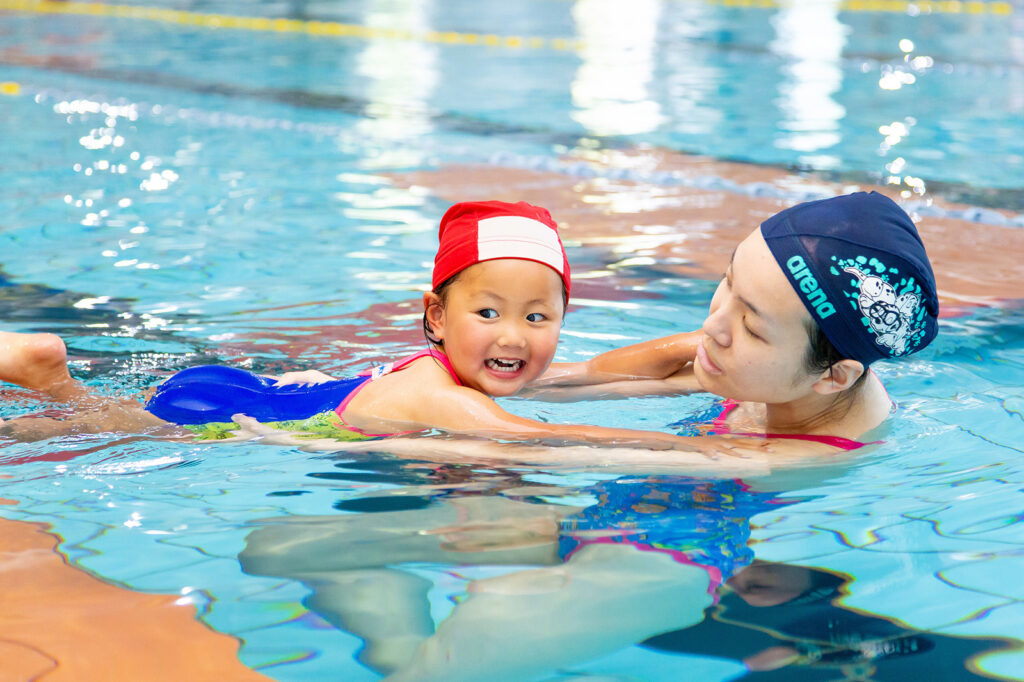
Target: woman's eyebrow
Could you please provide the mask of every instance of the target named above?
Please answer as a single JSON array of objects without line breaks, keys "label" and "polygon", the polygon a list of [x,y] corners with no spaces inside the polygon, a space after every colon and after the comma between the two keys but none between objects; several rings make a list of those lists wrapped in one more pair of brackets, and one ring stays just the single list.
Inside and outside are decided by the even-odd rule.
[{"label": "woman's eyebrow", "polygon": [[[768,319],[758,308],[745,298],[734,292],[738,299],[753,313],[757,316],[763,319]],[[736,251],[736,249],[734,249],[730,257],[729,266],[730,270],[733,266],[733,263]]]}]

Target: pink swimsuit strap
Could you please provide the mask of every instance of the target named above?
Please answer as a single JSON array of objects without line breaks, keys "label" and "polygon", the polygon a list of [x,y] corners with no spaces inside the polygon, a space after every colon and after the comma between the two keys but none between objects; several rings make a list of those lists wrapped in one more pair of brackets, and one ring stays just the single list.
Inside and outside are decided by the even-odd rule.
[{"label": "pink swimsuit strap", "polygon": [[820,443],[838,448],[845,451],[851,451],[870,444],[877,444],[883,441],[876,441],[869,443],[865,443],[841,437],[822,435],[788,434],[733,432],[726,422],[729,414],[740,404],[730,399],[725,399],[722,404],[723,408],[712,424],[713,431],[717,434],[725,434],[741,436],[801,440]]},{"label": "pink swimsuit strap", "polygon": [[393,362],[382,365],[361,372],[356,376],[368,376],[367,380],[352,390],[335,410],[336,414],[345,426],[346,429],[368,437],[384,437],[408,434],[416,431],[408,431],[385,434],[371,434],[349,424],[344,418],[344,412],[351,401],[365,386],[381,377],[404,368],[416,360],[429,356],[440,362],[458,386],[463,385],[446,355],[433,349],[427,349]]}]

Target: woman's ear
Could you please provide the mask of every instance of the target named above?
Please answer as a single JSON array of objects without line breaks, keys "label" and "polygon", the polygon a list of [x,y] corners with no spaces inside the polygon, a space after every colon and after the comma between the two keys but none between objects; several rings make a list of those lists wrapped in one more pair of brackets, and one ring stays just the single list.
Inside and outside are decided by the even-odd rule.
[{"label": "woman's ear", "polygon": [[841,392],[853,386],[866,370],[865,366],[860,362],[850,359],[844,359],[835,363],[826,371],[822,375],[813,387],[816,392],[823,395],[827,395]]},{"label": "woman's ear", "polygon": [[433,292],[427,292],[423,294],[424,314],[424,323],[425,331],[428,335],[428,340],[434,343],[443,343],[444,335],[445,311],[442,301],[439,296]]}]

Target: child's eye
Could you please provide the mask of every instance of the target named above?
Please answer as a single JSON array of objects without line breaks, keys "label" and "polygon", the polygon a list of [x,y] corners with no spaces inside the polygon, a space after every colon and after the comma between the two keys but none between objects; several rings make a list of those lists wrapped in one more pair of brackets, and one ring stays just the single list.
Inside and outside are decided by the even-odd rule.
[{"label": "child's eye", "polygon": [[480,316],[486,319],[492,319],[497,318],[498,314],[496,310],[487,308],[477,311]]},{"label": "child's eye", "polygon": [[532,323],[536,323],[541,322],[547,319],[545,315],[540,313],[531,313],[526,316],[527,320]]}]

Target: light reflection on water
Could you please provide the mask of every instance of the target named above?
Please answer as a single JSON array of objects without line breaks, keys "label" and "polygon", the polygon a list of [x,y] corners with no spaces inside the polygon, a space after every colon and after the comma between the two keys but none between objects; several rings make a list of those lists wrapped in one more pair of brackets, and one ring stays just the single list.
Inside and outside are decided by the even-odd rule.
[{"label": "light reflection on water", "polygon": [[[103,18],[49,17],[48,23],[14,15],[11,44],[23,36],[45,45],[48,25],[66,41],[79,24],[98,29],[75,43],[76,60],[47,55],[30,61],[14,50],[7,54],[8,63],[43,64],[53,69],[192,90],[213,89],[339,109],[357,115],[379,141],[374,157],[391,156],[401,148],[405,164],[424,158],[422,149],[388,143],[396,134],[411,142],[447,119],[473,116],[492,126],[516,125],[573,135],[630,135],[637,141],[737,158],[881,174],[883,164],[875,157],[876,127],[911,115],[924,123],[901,156],[913,164],[913,175],[928,180],[980,181],[987,186],[1016,186],[1005,177],[1019,172],[1024,155],[1014,142],[1022,108],[1020,11],[1006,16],[932,13],[915,16],[857,11],[835,2],[764,9],[730,9],[703,3],[643,4],[620,17],[612,5],[589,3],[536,3],[522,12],[475,12],[462,3],[446,4],[443,14],[429,2],[404,6],[368,2],[349,5],[346,20],[356,23],[480,34],[521,35],[524,47],[503,49],[403,39],[330,39],[283,35],[251,37],[244,31],[172,30],[153,22],[132,22],[133,32],[103,33]],[[588,36],[580,52],[532,48],[528,38],[575,34]],[[979,149],[998,154],[1001,162],[976,168]],[[306,7],[306,14],[337,18],[328,8]],[[252,12],[274,11],[274,7],[255,5]],[[135,55],[130,65],[122,64],[125,52]]]},{"label": "light reflection on water", "polygon": [[783,116],[778,126],[785,136],[775,142],[777,146],[803,152],[800,162],[814,167],[831,170],[839,165],[840,159],[829,151],[842,142],[839,122],[845,117],[845,110],[834,98],[841,89],[843,74],[841,59],[848,29],[839,21],[839,2],[796,5],[782,9],[771,21],[776,35],[768,47],[787,62],[783,69],[788,77],[782,80],[776,102]]},{"label": "light reflection on water", "polygon": [[626,5],[612,0],[582,0],[573,4],[573,12],[578,36],[584,44],[579,56],[581,61],[570,89],[575,110],[571,115],[590,134],[598,136],[643,134],[658,129],[665,120],[653,93],[658,29],[664,5],[660,0],[644,0]]}]

